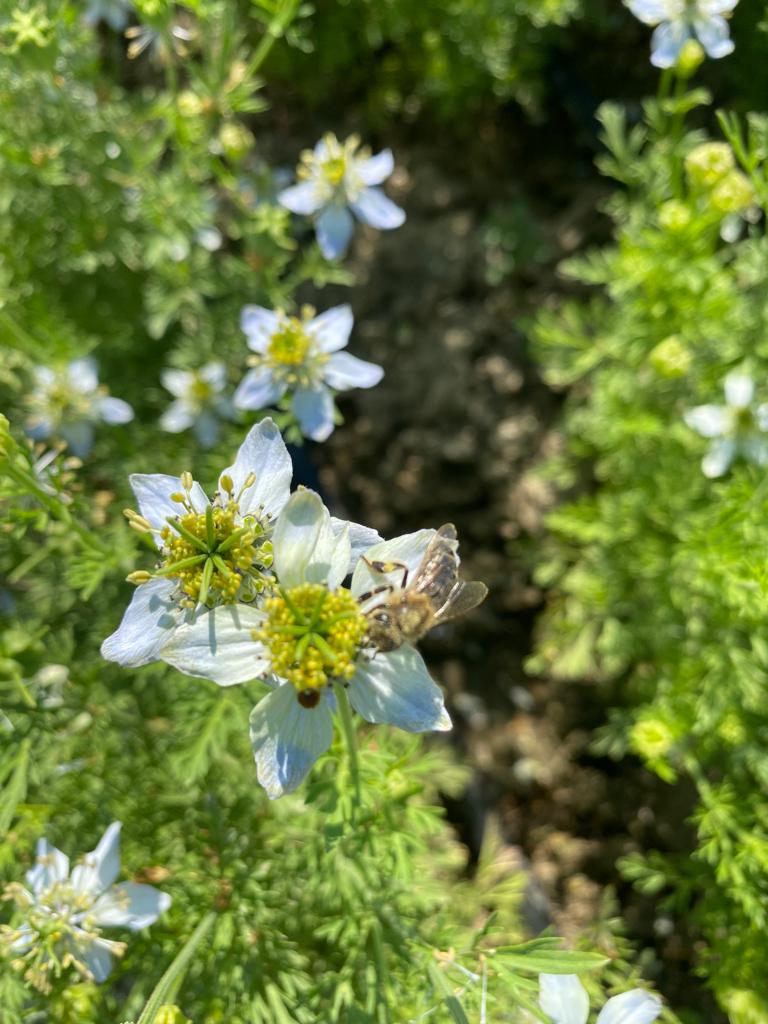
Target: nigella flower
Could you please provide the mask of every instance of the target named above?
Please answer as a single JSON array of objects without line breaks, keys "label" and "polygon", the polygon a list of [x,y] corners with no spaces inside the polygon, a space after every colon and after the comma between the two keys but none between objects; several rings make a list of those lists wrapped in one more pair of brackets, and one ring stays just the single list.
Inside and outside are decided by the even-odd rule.
[{"label": "nigella flower", "polygon": [[294,213],[313,217],[319,246],[326,259],[337,259],[346,252],[353,230],[351,210],[360,221],[380,230],[397,228],[404,223],[405,213],[390,200],[378,186],[391,175],[394,167],[393,155],[389,149],[372,156],[367,148],[360,149],[360,139],[353,135],[341,143],[333,133],[326,133],[313,149],[303,152],[297,174],[300,182],[278,194],[279,203]]},{"label": "nigella flower", "polygon": [[79,457],[88,456],[93,444],[94,424],[100,420],[110,424],[123,424],[133,420],[133,408],[123,400],[109,396],[106,388],[99,385],[97,363],[91,358],[81,358],[71,362],[64,369],[56,370],[41,366],[34,368],[35,386],[26,399],[30,410],[25,429],[33,439],[39,440],[54,436],[66,441],[72,453]]},{"label": "nigella flower", "polygon": [[241,326],[247,337],[248,347],[256,354],[253,358],[255,367],[246,374],[235,393],[233,401],[237,408],[247,410],[260,409],[278,402],[287,393],[291,395],[291,408],[303,434],[316,441],[324,441],[333,432],[335,407],[333,392],[356,387],[369,388],[375,386],[384,375],[381,367],[341,351],[347,344],[353,323],[352,311],[348,305],[342,305],[315,316],[312,307],[305,307],[300,318],[256,306],[245,306],[241,316]]},{"label": "nigella flower", "polygon": [[371,620],[365,606],[375,595],[370,592],[373,578],[380,593],[390,590],[381,580],[388,571],[417,571],[436,532],[425,530],[371,547],[356,566],[350,589],[343,586],[350,560],[349,531],[335,533],[328,513],[315,493],[303,489],[292,496],[278,519],[273,538],[275,584],[261,607],[234,605],[216,608],[179,628],[163,648],[163,658],[188,674],[208,678],[223,686],[259,678],[274,689],[251,712],[251,738],[259,781],[272,799],[294,790],[331,743],[333,731],[334,686],[345,686],[351,706],[369,723],[388,723],[410,732],[443,731],[452,727],[441,692],[430,676],[419,652],[403,637],[378,647],[370,641]]},{"label": "nigella flower", "polygon": [[[129,509],[125,513],[133,529],[154,537],[158,550],[158,562],[153,572],[137,571],[128,578],[138,586],[117,630],[101,644],[102,656],[130,668],[156,661],[170,633],[182,622],[194,617],[197,608],[238,602],[247,605],[255,602],[271,579],[272,551],[271,535],[278,516],[289,499],[292,470],[291,459],[277,427],[268,417],[251,429],[237,453],[234,463],[222,472],[212,502],[188,471],[177,477],[159,474],[134,474],[129,478],[139,506],[139,514]],[[352,523],[350,531],[357,552],[379,539],[376,532]],[[334,519],[334,530],[340,533],[343,523]]]},{"label": "nigella flower", "polygon": [[651,61],[654,66],[667,69],[675,64],[685,43],[692,38],[697,39],[710,58],[722,58],[733,52],[734,47],[724,15],[730,13],[739,0],[625,0],[626,5],[637,18],[645,24],[655,26],[651,44],[652,52]]},{"label": "nigella flower", "polygon": [[149,885],[130,883],[114,884],[119,872],[119,821],[108,827],[97,846],[71,869],[68,856],[42,839],[38,840],[36,865],[26,874],[27,887],[14,883],[6,888],[5,898],[14,901],[18,910],[15,926],[4,928],[1,937],[3,946],[30,983],[44,992],[50,991],[50,977],[72,966],[86,979],[103,982],[111,971],[113,956],[123,955],[125,943],[102,938],[102,928],[125,928],[134,931],[149,927],[171,903],[170,896]]},{"label": "nigella flower", "polygon": [[215,444],[218,438],[221,419],[231,417],[231,405],[222,393],[226,385],[226,368],[221,362],[211,362],[196,370],[164,369],[161,374],[162,384],[176,399],[161,416],[160,425],[163,430],[173,433],[181,432],[191,427],[201,446],[208,448]]},{"label": "nigella flower", "polygon": [[768,404],[754,405],[754,382],[747,374],[732,372],[725,378],[724,387],[726,402],[725,406],[710,404],[699,406],[684,414],[686,424],[702,436],[711,440],[710,447],[701,464],[704,474],[711,479],[724,475],[736,457],[740,456],[760,466],[768,464]]},{"label": "nigella flower", "polygon": [[[540,974],[539,979],[539,1004],[543,1012],[548,1015],[553,1024],[587,1024],[589,1013],[589,998],[577,975],[562,975]],[[600,1012],[594,1024],[652,1024],[663,1010],[659,998],[641,989],[635,989],[610,998]]]}]

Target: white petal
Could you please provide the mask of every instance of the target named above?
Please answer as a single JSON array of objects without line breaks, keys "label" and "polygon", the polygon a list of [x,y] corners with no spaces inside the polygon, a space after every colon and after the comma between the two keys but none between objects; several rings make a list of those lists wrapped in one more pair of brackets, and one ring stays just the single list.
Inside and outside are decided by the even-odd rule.
[{"label": "white petal", "polygon": [[421,655],[409,645],[404,645],[394,651],[376,654],[371,661],[362,661],[349,685],[349,696],[352,706],[367,721],[378,724],[387,723],[410,732],[445,731],[451,729],[451,721],[445,708],[442,692],[429,675]]},{"label": "white petal", "polygon": [[92,424],[85,421],[81,421],[62,425],[59,431],[63,440],[65,440],[71,452],[77,457],[84,458],[89,454],[92,448],[94,435]]},{"label": "white petal", "polygon": [[683,21],[663,22],[654,31],[651,42],[652,53],[650,62],[655,66],[661,68],[668,68],[673,66],[676,62],[683,46],[691,34],[687,25]]},{"label": "white petal", "polygon": [[768,403],[763,403],[756,408],[755,415],[756,421],[759,429],[763,431],[768,431]]},{"label": "white petal", "polygon": [[318,539],[305,575],[307,582],[326,584],[332,590],[338,588],[348,574],[351,557],[351,549],[348,524],[339,531],[335,531],[328,512],[324,509],[323,521]]},{"label": "white petal", "polygon": [[282,396],[286,389],[285,384],[275,381],[271,367],[264,366],[249,370],[238,386],[233,397],[233,402],[236,408],[246,410],[257,410],[275,404]]},{"label": "white petal", "polygon": [[634,989],[611,998],[607,1002],[597,1018],[596,1024],[652,1024],[662,1011],[661,1001],[655,996],[641,989]]},{"label": "white petal", "polygon": [[274,570],[281,584],[288,588],[297,586],[306,581],[307,569],[320,539],[324,521],[328,514],[317,494],[307,489],[302,488],[291,496],[279,517],[273,534]]},{"label": "white petal", "polygon": [[375,228],[382,230],[397,228],[403,224],[406,218],[404,211],[395,204],[379,188],[366,188],[350,205],[357,216],[360,220]]},{"label": "white petal", "polygon": [[319,246],[326,259],[332,260],[342,257],[347,250],[353,229],[353,222],[352,217],[346,207],[334,205],[325,208],[316,220],[316,235]]},{"label": "white petal", "polygon": [[317,759],[330,745],[333,734],[332,715],[327,701],[323,695],[315,708],[305,708],[299,703],[296,690],[291,684],[285,683],[258,703],[250,714],[250,736],[257,767],[257,778],[271,800],[297,789]]},{"label": "white petal", "polygon": [[277,197],[278,203],[295,214],[302,215],[312,215],[318,210],[322,202],[314,183],[310,181],[305,181],[281,191]]},{"label": "white petal", "polygon": [[294,393],[291,404],[293,412],[299,424],[303,435],[317,442],[321,442],[327,439],[334,430],[334,402],[330,391],[322,385],[313,389],[300,389]]},{"label": "white petal", "polygon": [[111,972],[113,963],[111,950],[115,947],[109,940],[99,939],[92,939],[84,933],[82,943],[75,942],[71,943],[74,952],[78,959],[84,963],[96,983],[100,984],[104,982]]},{"label": "white petal", "polygon": [[698,0],[697,7],[700,13],[707,17],[714,15],[722,15],[730,12],[734,10],[739,0]]},{"label": "white petal", "polygon": [[[228,475],[233,482],[235,496],[239,496],[239,505],[241,516],[260,515],[261,511],[272,517],[277,516],[288,500],[292,473],[291,459],[279,430],[272,419],[267,417],[252,427],[238,450],[234,463],[225,470],[222,476]],[[255,482],[246,489],[241,490],[250,474],[255,474]],[[219,490],[223,486],[219,478]]]},{"label": "white petal", "polygon": [[644,23],[652,26],[669,19],[675,17],[676,13],[682,13],[682,4],[679,12],[675,12],[674,5],[668,0],[625,0],[627,6],[634,16]]},{"label": "white petal", "polygon": [[227,373],[226,366],[221,362],[215,361],[205,365],[200,369],[199,374],[200,378],[207,383],[215,393],[221,391],[225,387],[227,379]]},{"label": "white petal", "polygon": [[755,387],[754,382],[748,375],[736,372],[732,372],[727,375],[724,382],[724,389],[727,403],[732,407],[741,408],[747,408],[753,399]]},{"label": "white petal", "polygon": [[587,993],[577,975],[563,975],[541,974],[539,978],[539,1006],[552,1020],[553,1024],[586,1024],[589,1012],[589,1002]]},{"label": "white petal", "polygon": [[358,358],[346,352],[337,352],[331,356],[324,369],[323,375],[326,383],[332,388],[339,390],[343,390],[351,388],[370,388],[379,383],[383,376],[384,372],[382,367]]},{"label": "white petal", "polygon": [[159,915],[171,905],[171,897],[150,885],[127,882],[114,886],[98,898],[89,914],[100,927],[125,927],[133,931],[147,927],[156,921]]},{"label": "white petal", "polygon": [[253,638],[253,630],[263,626],[264,615],[254,607],[238,604],[223,606],[197,614],[194,618],[180,625],[168,639],[160,653],[162,659],[188,675],[210,679],[221,686],[235,685],[264,675],[270,666],[262,644]]},{"label": "white petal", "polygon": [[394,159],[391,150],[387,149],[365,160],[356,161],[355,171],[366,186],[379,185],[391,175],[394,169]]},{"label": "white petal", "polygon": [[733,52],[735,48],[734,43],[730,38],[728,25],[724,18],[717,15],[713,15],[706,19],[698,18],[694,20],[694,32],[710,58],[717,59],[722,58]]},{"label": "white petal", "polygon": [[98,399],[98,408],[100,416],[104,422],[115,425],[120,424],[124,424],[133,420],[134,416],[133,408],[126,402],[120,399],[109,396]]},{"label": "white petal", "polygon": [[704,475],[709,478],[715,478],[723,475],[729,468],[736,454],[736,444],[733,439],[719,438],[713,441],[708,452],[702,460],[701,465]]},{"label": "white petal", "polygon": [[697,407],[685,413],[684,418],[686,424],[702,436],[709,438],[718,437],[726,433],[730,426],[731,418],[727,408],[710,404]]},{"label": "white petal", "polygon": [[199,444],[204,448],[211,448],[217,442],[220,430],[220,422],[214,414],[209,410],[203,410],[194,422],[193,428],[195,436]]},{"label": "white petal", "polygon": [[[130,474],[129,481],[137,500],[140,513],[157,531],[167,525],[167,518],[176,518],[183,510],[181,505],[171,500],[171,494],[184,491],[180,478],[164,474]],[[210,502],[199,484],[194,482],[190,494],[192,506],[198,512],[203,513]]]},{"label": "white petal", "polygon": [[262,354],[266,349],[272,336],[278,328],[280,321],[278,314],[274,311],[255,305],[247,305],[241,310],[240,323],[241,329],[247,335],[249,349]]},{"label": "white petal", "polygon": [[147,664],[158,659],[160,650],[183,619],[183,613],[172,596],[175,589],[174,583],[165,579],[156,579],[138,586],[117,630],[101,644],[101,653],[104,658],[127,667],[136,667]]},{"label": "white petal", "polygon": [[338,533],[343,527],[348,526],[351,547],[350,558],[347,574],[353,571],[361,555],[374,545],[383,542],[381,537],[374,529],[355,523],[348,523],[335,517],[331,517],[332,528]]},{"label": "white petal", "polygon": [[118,876],[120,865],[120,822],[114,822],[106,830],[95,849],[84,856],[81,863],[75,865],[72,871],[71,879],[75,892],[95,896],[110,887]]},{"label": "white petal", "polygon": [[[16,939],[8,946],[8,951],[12,953],[20,956],[29,950],[36,940],[36,934],[28,924],[24,923],[17,929],[20,933]],[[34,897],[27,890],[23,890],[25,896],[31,901]]]},{"label": "white petal", "polygon": [[170,369],[164,369],[161,373],[161,381],[163,385],[170,393],[176,397],[184,397],[190,389],[194,379],[194,375],[190,370]]},{"label": "white petal", "polygon": [[72,360],[67,369],[67,373],[71,386],[77,391],[84,394],[90,394],[98,388],[98,365],[95,359],[88,357]]},{"label": "white petal", "polygon": [[54,847],[46,839],[40,838],[37,844],[35,866],[26,873],[26,879],[35,894],[38,895],[55,883],[65,881],[69,873],[69,859],[66,854]]},{"label": "white petal", "polygon": [[[425,529],[375,544],[365,551],[365,558],[369,561],[398,562],[407,567],[409,576],[413,576],[420,564],[429,543],[435,535],[436,531],[432,529]],[[350,590],[356,597],[365,592],[387,583],[400,583],[404,570],[396,569],[393,573],[384,575],[373,571],[362,557],[355,567]]]},{"label": "white petal", "polygon": [[[195,422],[196,415],[194,410],[186,399],[180,398],[173,402],[162,415],[159,422],[160,427],[167,432],[178,433],[187,429]],[[178,505],[175,510],[178,512]]]},{"label": "white petal", "polygon": [[35,366],[32,371],[36,384],[35,392],[46,392],[56,383],[56,372],[47,366]]},{"label": "white petal", "polygon": [[329,353],[338,351],[347,345],[354,321],[351,308],[347,303],[327,310],[309,322],[307,326],[307,331],[316,341],[323,352]]}]

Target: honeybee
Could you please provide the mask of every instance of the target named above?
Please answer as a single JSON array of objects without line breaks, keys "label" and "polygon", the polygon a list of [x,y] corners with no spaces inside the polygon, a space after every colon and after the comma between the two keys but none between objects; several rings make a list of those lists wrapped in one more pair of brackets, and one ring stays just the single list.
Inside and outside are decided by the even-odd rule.
[{"label": "honeybee", "polygon": [[370,561],[363,556],[369,568],[376,574],[386,575],[402,570],[402,577],[398,586],[388,583],[362,594],[359,599],[362,604],[378,594],[387,594],[384,600],[366,613],[369,622],[368,639],[379,651],[388,652],[397,649],[404,643],[415,643],[434,627],[469,611],[481,603],[489,590],[481,581],[463,582],[458,577],[458,542],[455,526],[449,523],[440,527],[428,544],[421,562],[410,580],[408,566],[401,562]]}]

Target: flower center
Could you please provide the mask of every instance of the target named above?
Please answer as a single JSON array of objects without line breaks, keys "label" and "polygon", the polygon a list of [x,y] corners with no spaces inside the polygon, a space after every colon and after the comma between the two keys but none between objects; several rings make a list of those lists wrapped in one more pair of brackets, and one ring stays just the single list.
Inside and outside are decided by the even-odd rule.
[{"label": "flower center", "polygon": [[190,397],[195,401],[201,404],[205,403],[211,399],[213,394],[213,390],[210,384],[205,380],[196,377],[192,382],[190,389]]},{"label": "flower center", "polygon": [[311,341],[301,321],[294,316],[283,321],[277,331],[271,337],[268,349],[268,358],[275,366],[284,367],[297,367],[305,361],[310,351]]},{"label": "flower center", "polygon": [[321,165],[321,171],[326,180],[334,187],[340,185],[344,178],[346,171],[346,160],[344,156],[338,156],[324,161]]},{"label": "flower center", "polygon": [[225,504],[208,506],[203,514],[192,509],[188,496],[178,494],[173,497],[185,507],[185,512],[169,522],[160,532],[165,556],[158,574],[177,580],[183,595],[182,606],[194,607],[198,604],[213,605],[253,601],[265,586],[266,577],[263,571],[271,565],[272,558],[271,543],[266,539],[264,526],[254,517],[248,517],[243,526],[238,526],[239,510],[238,503],[231,495]]},{"label": "flower center", "polygon": [[354,674],[356,659],[367,628],[367,621],[351,593],[343,587],[330,592],[324,585],[307,583],[287,590],[282,589],[263,604],[267,619],[263,627],[254,631],[254,639],[261,641],[269,651],[272,671],[290,682],[301,694],[307,691],[317,691],[334,679],[349,679]]}]

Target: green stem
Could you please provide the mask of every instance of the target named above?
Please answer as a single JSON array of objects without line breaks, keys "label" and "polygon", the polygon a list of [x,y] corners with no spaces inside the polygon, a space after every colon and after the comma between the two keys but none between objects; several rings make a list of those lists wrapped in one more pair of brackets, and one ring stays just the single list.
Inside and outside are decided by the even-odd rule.
[{"label": "green stem", "polygon": [[354,809],[359,809],[361,805],[361,787],[358,756],[357,734],[353,719],[351,707],[346,688],[343,684],[336,682],[334,686],[338,705],[341,724],[347,750],[349,765],[349,770],[352,781],[354,794]]}]

